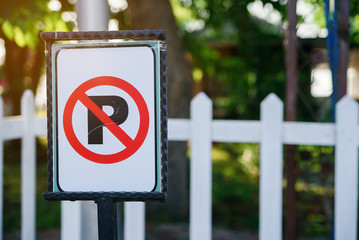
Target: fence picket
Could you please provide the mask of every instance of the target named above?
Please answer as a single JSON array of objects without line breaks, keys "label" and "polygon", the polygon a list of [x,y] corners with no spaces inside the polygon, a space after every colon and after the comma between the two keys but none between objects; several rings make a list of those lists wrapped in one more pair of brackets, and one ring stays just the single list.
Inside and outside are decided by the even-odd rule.
[{"label": "fence picket", "polygon": [[[0,236],[3,236],[3,201],[4,197],[3,190],[3,186],[4,182],[3,179],[4,173],[3,175],[4,169],[3,171],[4,165],[4,138],[3,127],[1,127],[0,130]],[[3,100],[0,96],[0,126],[3,126],[3,124],[4,116],[3,118],[4,112]]]},{"label": "fence picket", "polygon": [[[191,101],[191,119],[169,119],[169,132],[168,136],[170,141],[191,141],[190,204],[190,239],[211,239],[212,167],[211,157],[212,141],[227,142],[243,142],[260,143],[260,218],[259,235],[261,240],[270,239],[282,240],[282,150],[283,144],[295,144],[335,146],[335,238],[353,240],[357,238],[358,165],[359,124],[359,108],[357,103],[349,97],[345,97],[337,104],[337,123],[315,123],[283,122],[283,104],[274,94],[270,94],[261,104],[261,121],[212,120],[212,103],[205,94],[201,93]],[[34,240],[36,232],[35,225],[35,190],[36,162],[35,158],[36,148],[35,136],[44,136],[46,132],[46,117],[35,117],[33,95],[29,90],[23,94],[21,110],[22,116],[3,117],[3,99],[0,100],[0,237],[3,233],[3,170],[4,140],[22,138],[21,174],[22,200],[21,212],[22,216],[22,224],[21,235],[23,240]],[[81,202],[63,202],[62,207],[62,239],[84,239],[83,231],[86,225],[81,216]],[[145,236],[145,203],[125,203],[125,239],[143,240]]]},{"label": "fence picket", "polygon": [[75,202],[66,201],[62,201],[61,204],[61,239],[64,240],[80,240],[82,239],[81,230],[81,204],[79,201]]},{"label": "fence picket", "polygon": [[260,204],[259,208],[260,212],[259,235],[259,240],[270,240],[274,239],[278,240],[282,239],[282,181],[283,177],[282,170],[283,153],[282,140],[283,114],[283,105],[279,98],[275,94],[270,94],[261,104],[262,140],[261,138],[260,155]]},{"label": "fence picket", "polygon": [[35,240],[35,236],[36,234],[35,230],[36,220],[35,214],[36,208],[36,161],[35,162],[36,156],[35,152],[36,150],[36,138],[33,131],[34,127],[34,98],[33,94],[30,90],[26,90],[21,100],[21,113],[23,117],[23,132],[21,148],[22,148],[21,161],[21,216],[22,214],[21,221],[21,236],[23,240]]},{"label": "fence picket", "polygon": [[124,240],[144,240],[145,238],[145,203],[143,202],[125,202],[124,207]]},{"label": "fence picket", "polygon": [[357,239],[357,212],[358,190],[358,122],[358,118],[359,114],[358,105],[352,98],[346,96],[340,100],[336,107],[336,117],[337,121],[336,130],[335,161],[335,239],[340,239],[353,240]]},{"label": "fence picket", "polygon": [[79,205],[80,203],[81,215],[80,227],[81,233],[81,239],[86,240],[97,240],[98,238],[98,233],[97,204],[93,201],[78,201]]},{"label": "fence picket", "polygon": [[211,135],[212,107],[212,102],[204,93],[200,93],[192,100],[190,109],[191,117],[191,136],[190,185],[190,239],[195,240],[199,239],[206,240],[211,240],[212,210],[212,163],[211,152],[212,148]]}]

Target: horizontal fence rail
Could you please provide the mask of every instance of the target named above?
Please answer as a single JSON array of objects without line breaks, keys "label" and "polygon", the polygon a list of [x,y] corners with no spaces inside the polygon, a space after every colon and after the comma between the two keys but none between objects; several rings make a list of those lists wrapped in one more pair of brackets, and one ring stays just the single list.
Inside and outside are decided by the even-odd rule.
[{"label": "horizontal fence rail", "polygon": [[[212,120],[212,102],[205,94],[201,93],[191,101],[191,119],[169,119],[168,126],[168,140],[173,141],[190,141],[191,145],[190,202],[190,239],[211,239],[212,222],[211,218],[212,164],[211,158],[212,142],[260,143],[260,212],[259,235],[261,240],[282,239],[282,177],[283,157],[283,144],[308,145],[335,146],[335,239],[345,239],[352,240],[357,239],[358,164],[359,124],[359,117],[358,104],[348,96],[344,97],[337,105],[336,115],[337,123],[283,122],[283,104],[276,95],[270,94],[261,104],[261,116],[259,121],[228,120]],[[19,138],[23,140],[22,149],[22,213],[22,240],[35,240],[35,153],[35,137],[46,136],[46,118],[34,116],[34,97],[30,91],[26,91],[22,99],[22,116],[3,117],[3,102],[0,97],[0,138],[2,142]],[[145,236],[145,203],[127,202],[124,209],[124,235],[126,240],[143,240]],[[81,205],[77,202],[62,202],[62,240],[82,240],[81,227],[83,220],[80,216]],[[0,171],[3,176],[3,144],[0,144]],[[0,196],[3,200],[3,177],[0,178]],[[0,223],[2,227],[3,206],[0,200]]]},{"label": "horizontal fence rail", "polygon": [[[299,122],[282,122],[283,131],[282,142],[284,144],[307,145],[330,146],[335,145],[335,124],[331,123]],[[232,120],[212,120],[211,126],[212,132],[212,142],[253,143],[261,143],[261,136],[262,126],[260,121]],[[168,135],[169,139],[175,141],[186,141],[190,139],[190,119],[169,119],[168,126],[169,130]]]}]

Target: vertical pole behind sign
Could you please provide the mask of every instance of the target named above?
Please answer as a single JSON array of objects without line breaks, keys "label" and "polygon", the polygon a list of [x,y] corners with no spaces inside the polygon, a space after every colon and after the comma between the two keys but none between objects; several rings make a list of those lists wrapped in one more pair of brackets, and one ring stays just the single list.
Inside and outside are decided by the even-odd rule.
[{"label": "vertical pole behind sign", "polygon": [[[109,15],[108,4],[106,0],[78,0],[76,6],[76,10],[78,18],[78,26],[80,31],[103,31],[107,30],[108,24]],[[82,201],[78,203],[81,204],[81,221],[82,225],[81,230],[82,240],[97,240],[98,232],[96,215],[96,204],[90,201]]]},{"label": "vertical pole behind sign", "polygon": [[349,26],[349,11],[350,7],[349,0],[342,0],[338,2],[340,3],[339,12],[339,16],[340,16],[338,24],[338,46],[339,54],[338,79],[339,88],[338,95],[338,99],[342,98],[346,94],[347,88],[347,75],[349,56],[349,30],[348,32]]},{"label": "vertical pole behind sign", "polygon": [[107,0],[78,0],[76,6],[76,11],[78,18],[78,26],[80,31],[106,31],[108,27],[109,13],[108,5]]},{"label": "vertical pole behind sign", "polygon": [[[297,49],[298,43],[298,39],[296,35],[297,18],[296,9],[297,0],[289,0],[287,5],[288,25],[286,40],[286,102],[285,115],[287,121],[296,121],[297,113],[297,99],[298,77],[297,59],[298,57]],[[294,172],[295,168],[295,154],[296,148],[293,144],[285,147],[286,175],[287,181],[285,211],[286,211],[285,228],[285,239],[290,240],[295,240],[295,190],[295,176]]]}]

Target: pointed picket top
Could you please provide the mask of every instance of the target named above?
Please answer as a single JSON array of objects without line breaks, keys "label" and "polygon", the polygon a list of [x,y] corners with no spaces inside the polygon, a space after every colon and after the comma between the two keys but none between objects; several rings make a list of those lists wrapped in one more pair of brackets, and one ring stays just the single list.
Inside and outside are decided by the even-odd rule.
[{"label": "pointed picket top", "polygon": [[34,100],[34,95],[32,91],[28,89],[26,90],[25,90],[21,99],[22,104],[29,101]]},{"label": "pointed picket top", "polygon": [[206,106],[210,106],[212,105],[212,101],[211,100],[204,92],[201,92],[199,93],[193,98],[191,102],[191,106],[202,106],[200,105]]},{"label": "pointed picket top", "polygon": [[346,95],[345,96],[341,98],[338,102],[336,106],[337,110],[343,108],[352,108],[354,109],[357,105],[358,107],[358,103],[351,97],[352,96]]},{"label": "pointed picket top", "polygon": [[2,118],[4,113],[3,100],[2,96],[0,96],[0,118]]},{"label": "pointed picket top", "polygon": [[336,105],[336,123],[342,123],[337,126],[341,129],[342,128],[338,126],[346,126],[349,124],[354,126],[355,128],[358,123],[358,119],[359,111],[358,104],[353,98],[348,95],[345,95]]},{"label": "pointed picket top", "polygon": [[0,94],[0,116],[2,119],[4,112],[3,113],[4,110],[4,105],[3,107],[4,104],[2,96]]},{"label": "pointed picket top", "polygon": [[283,102],[278,98],[276,94],[272,93],[271,93],[262,101],[260,107],[260,113],[262,121],[263,119],[264,118],[278,118],[282,119],[283,117]]},{"label": "pointed picket top", "polygon": [[283,108],[283,103],[279,97],[275,94],[274,93],[270,93],[261,103],[261,107],[265,107],[272,106],[280,108]]},{"label": "pointed picket top", "polygon": [[25,118],[25,115],[28,116],[34,115],[34,95],[32,91],[30,90],[25,90],[25,91],[21,99],[21,112],[24,116]]},{"label": "pointed picket top", "polygon": [[204,120],[210,124],[208,119],[212,119],[212,101],[205,93],[201,92],[195,96],[192,100],[190,104],[190,115],[192,120],[192,126],[196,128],[202,125]]}]

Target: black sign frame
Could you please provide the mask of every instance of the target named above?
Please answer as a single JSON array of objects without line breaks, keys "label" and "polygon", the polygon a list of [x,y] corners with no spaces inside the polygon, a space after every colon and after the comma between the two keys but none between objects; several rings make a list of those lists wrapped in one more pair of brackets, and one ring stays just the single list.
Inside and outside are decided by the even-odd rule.
[{"label": "black sign frame", "polygon": [[[110,199],[114,202],[129,201],[158,201],[162,202],[166,201],[168,193],[168,150],[167,127],[167,63],[166,40],[166,32],[163,30],[131,30],[127,31],[97,31],[75,32],[45,32],[41,33],[41,38],[45,41],[46,49],[46,75],[47,79],[46,83],[47,87],[47,130],[48,146],[47,150],[48,160],[48,192],[42,194],[46,200],[68,200],[72,201],[79,200],[92,200],[98,202],[104,199]],[[54,192],[53,179],[53,127],[53,115],[52,84],[53,80],[52,69],[52,47],[55,42],[68,41],[95,40],[147,40],[153,40],[160,41],[162,45],[160,52],[160,123],[161,179],[161,192],[107,192],[103,191],[99,192],[71,192],[67,191],[61,192]]]}]

